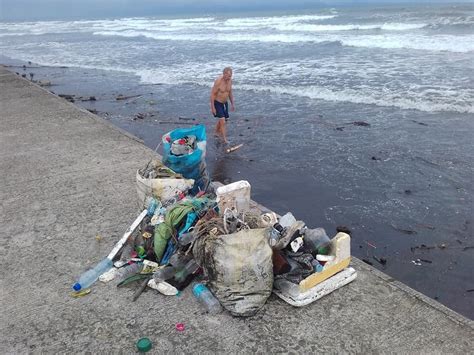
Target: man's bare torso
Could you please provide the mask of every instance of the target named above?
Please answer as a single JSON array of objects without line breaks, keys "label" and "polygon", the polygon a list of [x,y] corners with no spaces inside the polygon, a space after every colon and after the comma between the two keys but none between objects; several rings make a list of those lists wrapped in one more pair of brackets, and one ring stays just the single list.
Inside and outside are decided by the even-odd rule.
[{"label": "man's bare torso", "polygon": [[228,101],[232,86],[232,79],[227,80],[229,81],[224,80],[223,76],[222,75],[217,79],[216,80],[216,84],[215,86],[217,91],[215,95],[215,100],[220,101],[218,102],[224,103]]}]

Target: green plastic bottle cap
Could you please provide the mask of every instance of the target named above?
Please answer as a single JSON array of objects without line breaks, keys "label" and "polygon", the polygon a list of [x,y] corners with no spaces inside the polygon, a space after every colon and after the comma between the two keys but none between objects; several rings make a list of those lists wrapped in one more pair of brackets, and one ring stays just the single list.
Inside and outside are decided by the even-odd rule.
[{"label": "green plastic bottle cap", "polygon": [[318,248],[318,254],[324,255],[328,255],[329,251],[329,248],[327,247],[322,247]]},{"label": "green plastic bottle cap", "polygon": [[152,344],[149,338],[142,338],[138,340],[136,344],[137,347],[140,352],[147,352],[152,349]]}]

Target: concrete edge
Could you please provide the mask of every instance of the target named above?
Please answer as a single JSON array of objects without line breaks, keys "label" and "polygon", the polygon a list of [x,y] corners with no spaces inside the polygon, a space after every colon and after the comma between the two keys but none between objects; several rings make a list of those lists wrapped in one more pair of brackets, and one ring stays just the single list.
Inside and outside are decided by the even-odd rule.
[{"label": "concrete edge", "polygon": [[10,73],[2,74],[0,76],[6,76],[10,75],[14,77],[24,81],[48,94],[53,96],[59,99],[63,102],[71,106],[88,115],[88,117],[108,127],[113,129],[130,138],[146,146],[143,140],[133,135],[128,132],[97,115],[92,113],[86,109],[68,101],[62,98],[43,87],[29,80],[18,75],[11,71],[4,65],[0,63],[0,67],[6,70]]},{"label": "concrete edge", "polygon": [[474,331],[474,321],[469,319],[435,300],[415,290],[372,266],[353,256],[352,257],[351,264],[355,264],[358,268],[362,269],[381,279],[391,285],[408,294],[408,295],[425,303],[431,307],[444,314],[453,321],[461,325],[469,327]]},{"label": "concrete edge", "polygon": [[[469,327],[474,331],[474,321],[467,318],[425,295],[415,290],[372,266],[368,265],[358,258],[351,256],[351,264],[356,264],[358,268],[363,269],[393,286],[404,292],[410,296],[415,298],[444,314],[457,324]],[[92,119],[123,134],[127,137],[140,143],[148,150],[155,154],[158,157],[162,157],[156,151],[146,146],[143,140],[116,126],[104,119],[75,104],[63,99],[62,101],[71,106],[86,114]],[[35,86],[48,94],[62,100],[62,98],[37,84],[12,72],[1,63],[0,67],[9,72],[0,76],[5,76],[10,75],[14,77],[27,82],[31,85]],[[259,209],[265,212],[272,212],[271,210],[251,199],[251,206]],[[214,181],[210,183],[214,189],[224,185],[220,182]]]}]

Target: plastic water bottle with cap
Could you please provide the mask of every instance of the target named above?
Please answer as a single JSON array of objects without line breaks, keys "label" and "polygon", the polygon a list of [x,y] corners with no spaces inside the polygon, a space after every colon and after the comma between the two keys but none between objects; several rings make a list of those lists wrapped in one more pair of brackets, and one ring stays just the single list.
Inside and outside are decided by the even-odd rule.
[{"label": "plastic water bottle with cap", "polygon": [[101,275],[113,267],[113,263],[111,259],[106,258],[97,264],[94,268],[90,269],[81,275],[77,281],[73,286],[74,291],[78,292],[79,291],[86,289],[92,285],[99,277]]},{"label": "plastic water bottle with cap", "polygon": [[222,307],[220,303],[217,299],[205,285],[201,283],[196,283],[193,288],[193,294],[204,308],[205,308],[208,313],[212,314],[216,314],[222,312]]},{"label": "plastic water bottle with cap", "polygon": [[121,239],[117,242],[112,250],[107,257],[100,262],[93,268],[87,271],[80,276],[77,282],[73,285],[73,289],[76,291],[84,290],[93,284],[101,275],[109,270],[113,267],[113,261],[112,261],[123,247],[126,242],[135,229],[136,229],[146,215],[148,210],[143,210],[124,234]]}]

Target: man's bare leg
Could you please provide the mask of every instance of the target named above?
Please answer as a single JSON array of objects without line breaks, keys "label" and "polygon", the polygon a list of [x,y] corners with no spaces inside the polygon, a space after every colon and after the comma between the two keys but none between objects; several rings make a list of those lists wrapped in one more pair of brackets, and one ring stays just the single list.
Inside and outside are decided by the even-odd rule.
[{"label": "man's bare leg", "polygon": [[214,134],[216,136],[220,136],[220,119],[219,119],[216,124]]},{"label": "man's bare leg", "polygon": [[226,137],[226,131],[225,118],[219,118],[220,127],[220,131],[222,139],[223,139],[224,143],[229,143]]}]

